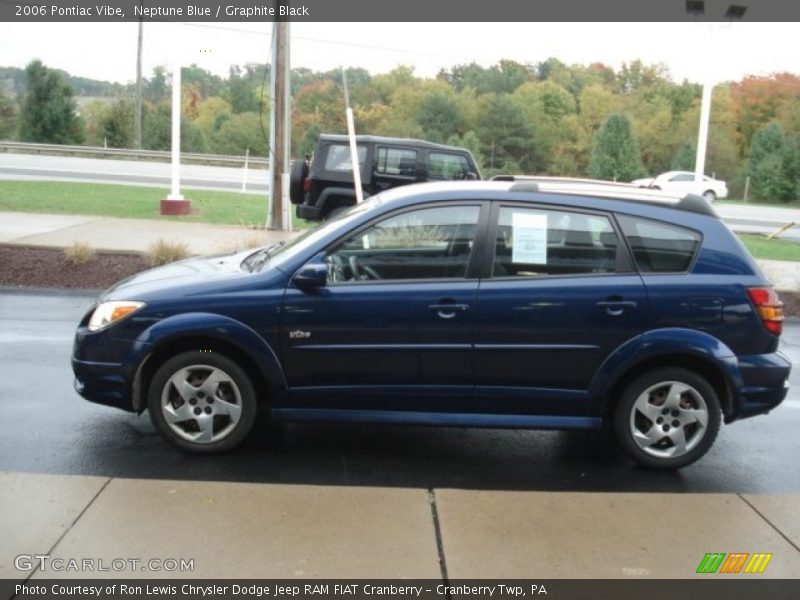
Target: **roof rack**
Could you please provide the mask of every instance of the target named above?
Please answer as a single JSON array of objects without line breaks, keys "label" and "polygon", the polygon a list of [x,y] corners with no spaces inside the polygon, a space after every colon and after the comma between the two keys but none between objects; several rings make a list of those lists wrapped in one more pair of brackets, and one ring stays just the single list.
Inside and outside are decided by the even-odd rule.
[{"label": "roof rack", "polygon": [[691,194],[682,196],[666,191],[640,187],[627,183],[588,179],[560,177],[500,175],[494,177],[491,181],[509,181],[513,183],[508,189],[512,192],[540,192],[558,194],[580,194],[613,199],[639,202],[663,204],[679,209],[706,215],[717,216],[712,206],[702,198]]}]

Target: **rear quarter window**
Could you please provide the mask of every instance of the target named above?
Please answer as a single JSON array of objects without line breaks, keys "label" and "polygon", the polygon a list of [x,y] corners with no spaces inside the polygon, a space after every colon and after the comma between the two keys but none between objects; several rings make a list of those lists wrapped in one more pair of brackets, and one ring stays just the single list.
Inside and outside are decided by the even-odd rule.
[{"label": "rear quarter window", "polygon": [[699,233],[693,230],[660,221],[628,216],[618,215],[618,220],[631,249],[640,272],[661,273],[679,273],[687,271],[700,247],[701,237]]}]

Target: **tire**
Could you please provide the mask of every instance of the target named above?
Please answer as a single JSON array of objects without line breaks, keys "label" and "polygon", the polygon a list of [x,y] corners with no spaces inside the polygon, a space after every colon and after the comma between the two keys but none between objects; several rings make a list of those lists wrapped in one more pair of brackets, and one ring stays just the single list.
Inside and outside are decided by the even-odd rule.
[{"label": "tire", "polygon": [[301,159],[297,159],[292,165],[290,172],[289,197],[292,204],[303,204],[305,197],[304,182],[308,175],[309,171],[308,161]]},{"label": "tire", "polygon": [[257,414],[257,398],[251,381],[243,369],[226,356],[212,352],[193,351],[178,355],[166,361],[154,374],[148,392],[148,405],[150,417],[156,430],[171,443],[186,451],[205,454],[226,451],[240,444],[252,429]]},{"label": "tire", "polygon": [[704,199],[710,203],[716,202],[715,201],[717,197],[714,191],[710,190],[706,190],[702,195]]},{"label": "tire", "polygon": [[703,456],[713,444],[721,425],[721,408],[717,394],[705,378],[690,370],[679,368],[661,368],[649,372],[632,382],[625,390],[615,409],[613,416],[615,436],[620,447],[630,458],[643,467],[661,470],[674,470],[690,464]]}]

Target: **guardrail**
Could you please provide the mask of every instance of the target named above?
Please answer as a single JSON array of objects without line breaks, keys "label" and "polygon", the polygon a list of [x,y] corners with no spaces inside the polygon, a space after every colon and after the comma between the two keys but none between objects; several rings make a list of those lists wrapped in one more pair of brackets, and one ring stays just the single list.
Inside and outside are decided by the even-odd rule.
[{"label": "guardrail", "polygon": [[[28,143],[20,142],[0,141],[0,152],[15,152],[33,154],[38,154],[132,160],[169,162],[171,158],[171,152],[167,151],[112,148],[87,146]],[[269,160],[262,157],[253,157],[191,153],[181,153],[181,163],[235,167],[243,167],[246,161],[249,168],[269,169]]]}]

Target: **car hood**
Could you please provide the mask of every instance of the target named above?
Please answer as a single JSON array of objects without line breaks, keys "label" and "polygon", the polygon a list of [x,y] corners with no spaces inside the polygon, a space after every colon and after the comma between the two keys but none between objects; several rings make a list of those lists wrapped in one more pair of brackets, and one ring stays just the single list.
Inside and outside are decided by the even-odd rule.
[{"label": "car hood", "polygon": [[172,263],[141,272],[119,282],[107,290],[102,295],[101,300],[127,299],[134,300],[145,294],[163,289],[191,284],[201,284],[214,281],[244,277],[250,274],[242,269],[241,262],[256,251],[251,249],[242,252],[219,255],[196,257]]}]

